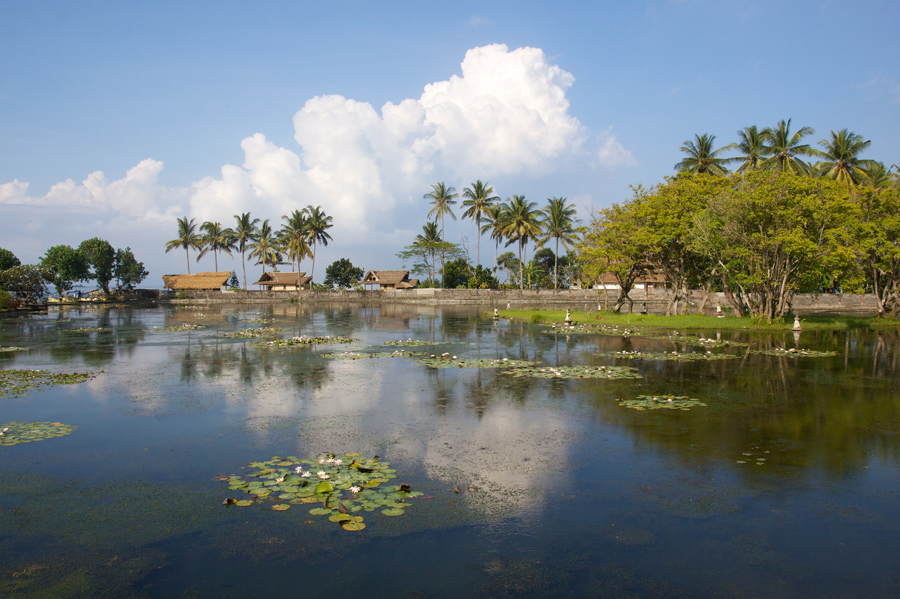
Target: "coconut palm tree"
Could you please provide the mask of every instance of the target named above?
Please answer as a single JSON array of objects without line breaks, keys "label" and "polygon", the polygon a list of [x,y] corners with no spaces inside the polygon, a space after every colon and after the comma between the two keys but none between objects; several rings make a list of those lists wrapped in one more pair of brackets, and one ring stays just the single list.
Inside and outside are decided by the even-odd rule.
[{"label": "coconut palm tree", "polygon": [[245,263],[245,250],[249,248],[250,244],[257,232],[257,224],[260,219],[250,219],[250,212],[239,215],[234,215],[236,222],[236,226],[234,230],[234,247],[241,252],[242,258],[243,284],[244,291],[247,289],[247,283]]},{"label": "coconut palm tree", "polygon": [[688,156],[674,166],[678,172],[707,173],[720,176],[728,174],[728,170],[724,165],[730,160],[718,156],[727,150],[728,146],[713,151],[713,143],[715,139],[715,135],[705,133],[701,135],[695,135],[693,141],[686,140],[680,150]]},{"label": "coconut palm tree", "polygon": [[503,218],[505,225],[503,229],[503,235],[507,240],[506,246],[518,241],[520,269],[520,289],[524,289],[523,251],[529,240],[537,240],[541,234],[541,223],[544,215],[542,211],[536,208],[536,203],[527,201],[524,195],[515,195],[507,202],[504,212]]},{"label": "coconut palm tree", "polygon": [[263,268],[262,274],[265,275],[265,269],[267,265],[274,265],[278,263],[278,253],[276,249],[277,240],[273,230],[269,223],[269,219],[265,219],[261,224],[258,231],[247,245],[247,249],[249,249],[251,259],[255,258],[257,264],[262,264]]},{"label": "coconut palm tree", "polygon": [[467,208],[462,216],[474,220],[476,224],[476,228],[478,232],[477,251],[477,264],[480,265],[480,239],[482,234],[481,223],[481,219],[487,215],[488,209],[501,199],[498,196],[492,195],[494,192],[493,187],[486,182],[482,183],[479,179],[469,187],[465,188],[462,194],[464,198],[462,206]]},{"label": "coconut palm tree", "polygon": [[737,132],[740,142],[729,144],[722,149],[729,150],[738,150],[743,155],[738,157],[729,158],[728,161],[741,163],[734,173],[739,174],[743,174],[757,169],[764,155],[766,147],[767,140],[772,130],[766,128],[761,131],[754,125],[742,129]]},{"label": "coconut palm tree", "polygon": [[499,203],[490,205],[483,217],[485,222],[479,233],[490,233],[490,238],[495,241],[495,250],[493,272],[496,273],[498,266],[498,252],[499,244],[503,237],[502,231],[504,227],[503,217],[505,204]]},{"label": "coconut palm tree", "polygon": [[306,218],[303,210],[295,210],[289,215],[281,216],[284,223],[278,235],[281,244],[291,261],[292,269],[296,260],[298,273],[300,268],[300,262],[307,257],[311,257],[312,253],[309,244],[309,233]]},{"label": "coconut palm tree", "polygon": [[890,170],[885,167],[884,163],[876,161],[865,161],[869,164],[861,168],[864,174],[861,184],[878,189],[888,187],[894,183],[896,176],[891,173]]},{"label": "coconut palm tree", "polygon": [[423,227],[423,232],[416,236],[413,245],[420,248],[424,251],[430,252],[431,260],[429,264],[429,282],[433,284],[434,280],[435,248],[441,241],[440,235],[437,226],[437,222],[428,221]]},{"label": "coconut palm tree", "polygon": [[215,271],[218,272],[217,259],[217,253],[220,251],[232,256],[231,250],[234,249],[233,232],[230,228],[223,228],[222,223],[206,221],[202,224],[200,228],[204,233],[201,237],[201,242],[203,246],[197,257],[197,262],[210,251],[214,254]]},{"label": "coconut palm tree", "polygon": [[545,218],[543,222],[544,236],[540,241],[542,245],[554,237],[556,243],[554,261],[554,289],[558,289],[558,279],[557,275],[558,265],[558,251],[559,243],[562,242],[565,249],[569,251],[569,244],[574,244],[578,241],[576,225],[577,221],[574,217],[577,212],[573,203],[566,205],[566,198],[555,197],[548,199],[548,205],[544,210]]},{"label": "coconut palm tree", "polygon": [[327,247],[328,243],[332,238],[326,231],[333,226],[332,222],[333,218],[327,215],[322,211],[321,206],[315,206],[309,205],[304,210],[308,234],[308,238],[312,243],[312,267],[310,273],[310,283],[312,286],[312,279],[314,271],[316,248],[318,242]]},{"label": "coconut palm tree", "polygon": [[[444,220],[445,214],[449,214],[455,222],[456,217],[452,210],[452,206],[457,202],[453,199],[459,196],[455,193],[455,188],[446,186],[442,181],[432,185],[432,191],[424,195],[423,198],[430,198],[433,207],[427,215],[430,219],[434,215],[435,219],[440,218],[441,222],[441,240],[446,241],[445,235]],[[444,251],[441,252],[442,270],[444,265]]]},{"label": "coconut palm tree", "polygon": [[798,156],[808,156],[813,157],[822,156],[821,152],[806,144],[800,143],[803,137],[814,134],[814,130],[810,127],[802,127],[792,135],[790,132],[791,118],[786,121],[781,120],[774,129],[770,129],[767,138],[768,144],[765,151],[766,158],[758,165],[764,169],[769,169],[781,172],[788,172],[806,174],[810,173],[811,167]]},{"label": "coconut palm tree", "polygon": [[823,139],[818,142],[824,149],[823,156],[825,160],[817,165],[817,169],[826,177],[846,183],[849,189],[854,188],[866,175],[864,168],[870,161],[858,158],[871,144],[871,140],[865,140],[859,135],[849,131],[845,128],[836,132],[831,130],[831,140]]},{"label": "coconut palm tree", "polygon": [[202,247],[202,237],[197,233],[194,219],[189,220],[186,216],[177,220],[178,224],[178,238],[166,242],[166,253],[177,248],[182,248],[186,250],[187,268],[187,274],[190,274],[189,250],[192,248],[199,251]]}]

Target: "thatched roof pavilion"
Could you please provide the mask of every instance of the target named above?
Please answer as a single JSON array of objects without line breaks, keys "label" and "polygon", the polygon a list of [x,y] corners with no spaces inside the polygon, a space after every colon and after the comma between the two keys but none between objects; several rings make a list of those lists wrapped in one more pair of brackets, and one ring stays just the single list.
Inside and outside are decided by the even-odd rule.
[{"label": "thatched roof pavilion", "polygon": [[266,272],[253,284],[264,286],[269,290],[289,290],[296,291],[298,288],[298,276],[301,290],[306,287],[312,279],[303,272],[298,273],[296,272]]},{"label": "thatched roof pavilion", "polygon": [[408,270],[373,271],[367,272],[361,282],[362,286],[371,285],[379,285],[381,289],[411,289],[417,286],[420,280],[416,279],[410,279]]},{"label": "thatched roof pavilion", "polygon": [[220,272],[205,272],[189,275],[163,275],[164,288],[175,290],[215,290],[220,289],[225,286],[231,275],[231,271],[222,271]]}]

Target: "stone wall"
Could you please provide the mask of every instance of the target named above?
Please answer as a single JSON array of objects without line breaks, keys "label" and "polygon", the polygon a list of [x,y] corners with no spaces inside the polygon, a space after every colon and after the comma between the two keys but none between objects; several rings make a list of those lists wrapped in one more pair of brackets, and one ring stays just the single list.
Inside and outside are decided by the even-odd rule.
[{"label": "stone wall", "polygon": [[[306,303],[330,302],[379,303],[417,303],[447,305],[477,304],[489,307],[527,309],[539,308],[585,310],[612,309],[619,294],[617,290],[523,290],[429,289],[377,290],[301,291],[300,301]],[[816,313],[873,316],[877,307],[874,295],[828,294],[819,295],[799,294],[793,297],[793,311],[799,315]],[[252,290],[216,291],[185,291],[182,302],[209,301],[235,303],[264,303],[297,301],[296,291],[274,291]],[[649,313],[664,314],[671,297],[665,290],[633,290],[630,295],[634,302],[632,310],[639,313],[645,304]],[[710,315],[715,314],[717,304],[727,313],[732,311],[722,293],[712,293],[703,312]],[[690,313],[698,312],[703,300],[703,293],[695,290],[690,297]],[[179,301],[174,292],[163,290],[157,292],[160,300]],[[622,310],[628,310],[628,304]]]}]

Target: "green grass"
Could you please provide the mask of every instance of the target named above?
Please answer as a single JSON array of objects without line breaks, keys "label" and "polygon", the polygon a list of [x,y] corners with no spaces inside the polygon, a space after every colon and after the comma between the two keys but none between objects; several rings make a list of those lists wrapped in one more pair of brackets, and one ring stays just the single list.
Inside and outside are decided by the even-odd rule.
[{"label": "green grass", "polygon": [[[593,311],[589,312],[571,311],[571,318],[574,323],[579,323],[684,329],[710,329],[784,330],[793,328],[793,316],[777,319],[771,323],[759,322],[746,318],[727,316],[721,318],[702,315],[677,315],[673,316],[632,314],[607,311]],[[829,330],[855,328],[892,327],[900,326],[898,320],[848,316],[820,315],[810,315],[800,317],[803,330]],[[504,318],[526,321],[537,324],[547,324],[553,322],[564,322],[566,310],[539,310],[500,310],[498,314]]]}]

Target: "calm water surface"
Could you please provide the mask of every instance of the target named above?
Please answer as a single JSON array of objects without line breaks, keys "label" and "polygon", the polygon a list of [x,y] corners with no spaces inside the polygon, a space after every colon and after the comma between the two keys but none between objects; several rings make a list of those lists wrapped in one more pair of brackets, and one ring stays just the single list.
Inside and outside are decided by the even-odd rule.
[{"label": "calm water surface", "polygon": [[[347,596],[391,597],[898,597],[900,593],[900,421],[898,330],[746,334],[722,331],[720,337],[747,344],[712,350],[739,355],[732,360],[618,362],[596,354],[626,349],[658,352],[690,349],[672,341],[613,335],[550,335],[544,327],[480,317],[485,309],[412,306],[280,306],[68,310],[0,322],[0,346],[23,346],[29,351],[0,354],[0,367],[99,372],[93,381],[0,400],[0,421],[59,421],[79,427],[66,437],[0,448],[0,596],[202,597]],[[366,530],[350,533],[300,504],[278,513],[264,503],[244,508],[221,505],[233,493],[215,476],[246,473],[248,464],[280,456],[314,457],[326,451],[377,454],[397,469],[398,479],[427,494],[398,518],[365,512]],[[433,369],[405,358],[334,360],[319,356],[327,351],[373,350],[387,341],[410,338],[437,342],[423,350],[466,357],[525,359],[545,365],[629,365],[638,367],[643,378],[627,380],[513,378],[496,369]],[[222,332],[272,325],[294,335],[348,335],[361,340],[351,346],[320,346],[294,350],[253,348],[254,339],[226,339]],[[616,403],[643,394],[689,395],[709,404],[689,411],[635,411]],[[837,352],[828,358],[788,358],[751,352],[778,346]],[[170,334],[153,329],[189,322],[206,328]]]}]

